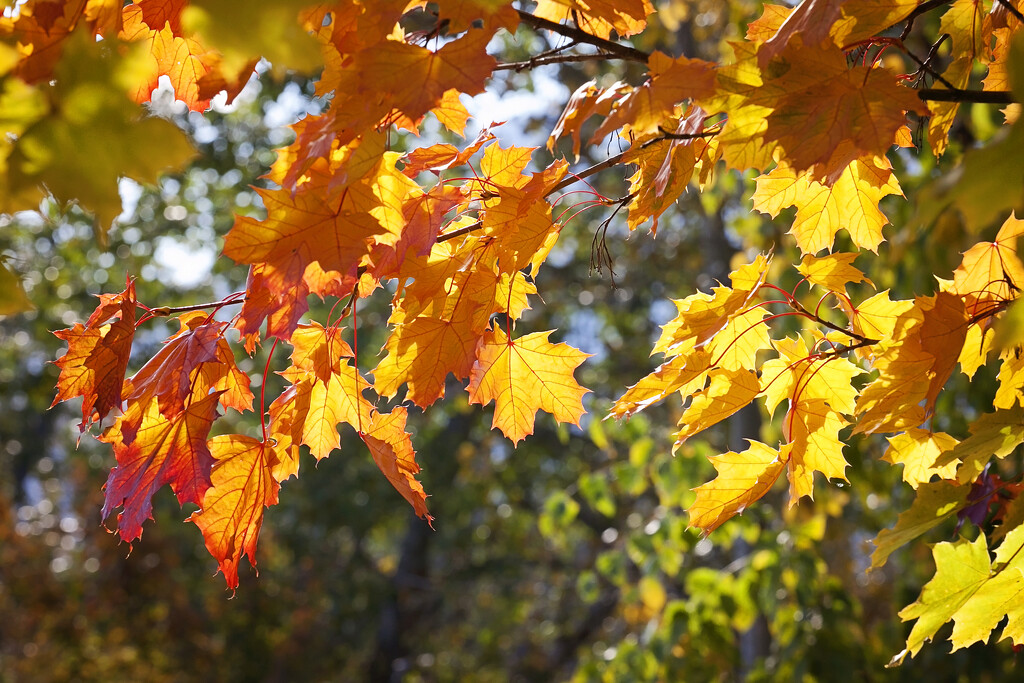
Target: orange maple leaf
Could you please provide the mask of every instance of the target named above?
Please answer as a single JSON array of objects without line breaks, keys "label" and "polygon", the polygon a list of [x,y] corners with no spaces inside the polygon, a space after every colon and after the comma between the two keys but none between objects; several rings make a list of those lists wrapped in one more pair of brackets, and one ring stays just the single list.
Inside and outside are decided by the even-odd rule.
[{"label": "orange maple leaf", "polygon": [[429,514],[425,501],[427,497],[421,483],[414,477],[421,469],[416,462],[410,434],[405,431],[407,416],[407,408],[398,406],[389,414],[374,413],[370,427],[360,435],[368,447],[377,465],[388,480],[403,497],[412,505],[416,514],[430,523],[434,518]]},{"label": "orange maple leaf", "polygon": [[266,507],[277,504],[279,484],[273,477],[273,467],[276,457],[273,449],[264,442],[242,435],[220,435],[209,440],[208,447],[214,461],[210,475],[212,484],[203,497],[202,508],[191,515],[187,520],[196,524],[202,532],[207,549],[216,560],[229,588],[233,590],[238,586],[238,567],[243,555],[247,556],[251,565],[255,567],[255,551]]},{"label": "orange maple leaf", "polygon": [[609,38],[613,30],[620,36],[627,37],[640,33],[647,26],[646,17],[655,12],[650,0],[588,0],[584,2],[580,0],[539,0],[533,15],[556,22],[572,19],[580,29],[590,34],[603,38]]},{"label": "orange maple leaf", "polygon": [[494,400],[496,405],[492,426],[500,429],[514,444],[533,433],[536,410],[540,409],[551,414],[560,422],[569,422],[577,425],[584,412],[582,397],[589,391],[578,384],[572,373],[589,355],[565,344],[552,344],[547,341],[550,331],[534,333],[514,340],[508,338],[499,327],[484,335],[479,345],[468,388],[471,403],[484,405]]},{"label": "orange maple leaf", "polygon": [[188,0],[136,0],[135,4],[141,11],[143,20],[151,29],[158,30],[169,24],[171,29],[176,33],[181,33],[181,14],[188,4]]},{"label": "orange maple leaf", "polygon": [[115,295],[101,295],[101,301],[84,326],[79,323],[68,329],[55,331],[54,335],[68,343],[68,352],[54,363],[61,369],[57,385],[57,393],[50,407],[78,396],[83,396],[81,431],[85,431],[92,423],[101,421],[115,407],[120,406],[124,379],[134,336],[136,300],[134,283],[129,281],[125,291]]},{"label": "orange maple leaf", "polygon": [[196,317],[183,317],[180,321],[182,328],[179,333],[167,341],[162,349],[135,374],[127,382],[124,391],[124,398],[129,401],[147,401],[152,397],[156,398],[161,414],[170,419],[185,409],[186,399],[194,393],[193,372],[203,363],[221,363],[223,359],[218,357],[218,346],[223,337],[223,327],[222,323],[198,324]]},{"label": "orange maple leaf", "polygon": [[680,57],[674,59],[656,50],[648,60],[650,80],[635,88],[616,103],[610,115],[593,134],[592,143],[601,140],[614,131],[627,125],[634,136],[641,137],[658,133],[682,102],[712,96],[716,86],[714,64],[703,60]]},{"label": "orange maple leaf", "polygon": [[323,382],[328,382],[333,374],[340,372],[341,366],[341,359],[354,357],[353,349],[341,338],[341,329],[334,326],[326,328],[314,321],[310,325],[299,325],[292,334],[289,340],[294,349],[291,355],[292,365],[300,370],[311,373]]},{"label": "orange maple leaf", "polygon": [[[258,190],[267,209],[267,218],[261,222],[249,217],[239,217],[225,239],[224,254],[239,263],[267,263],[277,271],[287,273],[293,277],[297,270],[292,264],[294,258],[300,266],[316,262],[326,271],[335,271],[343,275],[354,275],[364,257],[369,254],[373,238],[386,232],[386,228],[368,213],[352,210],[351,204],[346,204],[346,193],[329,200],[322,192],[300,187],[295,193],[285,190]],[[300,277],[306,270],[302,266]]]},{"label": "orange maple leaf", "polygon": [[780,53],[783,75],[770,81],[771,89],[766,90],[763,104],[774,109],[768,116],[764,136],[767,141],[777,141],[785,151],[788,163],[796,172],[810,170],[814,179],[825,179],[826,184],[834,183],[850,163],[859,158],[883,157],[894,143],[898,130],[906,124],[906,111],[914,111],[924,114],[928,111],[913,90],[903,86],[886,69],[861,66],[848,68],[845,54],[838,48],[815,48],[802,45],[796,40]]},{"label": "orange maple leaf", "polygon": [[[356,55],[353,67],[362,89],[357,93],[342,93],[351,106],[366,107],[368,103],[382,102],[388,109],[396,109],[414,122],[443,102],[446,92],[453,89],[468,95],[483,93],[485,83],[497,62],[485,51],[493,31],[472,29],[465,35],[446,44],[437,52],[396,40],[384,40],[371,50],[365,50]],[[381,82],[390,84],[386,91],[379,87]],[[364,101],[353,101],[352,94]]]},{"label": "orange maple leaf", "polygon": [[473,331],[470,317],[463,314],[448,320],[427,316],[419,316],[397,326],[384,345],[388,353],[373,371],[376,391],[382,396],[393,397],[403,383],[408,383],[408,399],[423,409],[445,395],[445,380],[450,372],[460,381],[469,377],[475,360],[475,352],[480,335]]},{"label": "orange maple leaf", "polygon": [[187,38],[174,30],[170,22],[154,27],[146,18],[144,9],[133,4],[124,8],[124,25],[120,38],[134,42],[145,42],[150,57],[147,76],[140,79],[133,98],[138,102],[148,102],[161,76],[167,76],[174,89],[175,97],[185,102],[190,110],[202,112],[209,108],[210,99],[200,93],[199,81],[210,76],[219,66],[221,59],[219,53],[209,50],[193,38]]},{"label": "orange maple leaf", "polygon": [[128,543],[142,536],[142,524],[151,517],[153,494],[165,484],[170,484],[181,504],[188,503],[202,504],[204,495],[211,484],[210,476],[213,460],[207,445],[207,438],[213,422],[217,416],[219,393],[212,393],[205,397],[185,405],[170,418],[162,414],[155,400],[135,404],[99,439],[113,445],[118,465],[111,470],[104,488],[106,493],[102,514],[104,520],[117,506],[123,509],[118,515],[118,534]]}]

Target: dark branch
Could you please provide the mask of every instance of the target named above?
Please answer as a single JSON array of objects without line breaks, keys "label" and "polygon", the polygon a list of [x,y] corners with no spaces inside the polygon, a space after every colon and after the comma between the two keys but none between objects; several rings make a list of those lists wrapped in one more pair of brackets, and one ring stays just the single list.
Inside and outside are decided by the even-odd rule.
[{"label": "dark branch", "polygon": [[244,302],[245,291],[239,291],[231,294],[220,301],[172,307],[167,306],[150,309],[148,313],[154,317],[165,317],[174,314],[220,307],[226,305],[239,304]]},{"label": "dark branch", "polygon": [[996,0],[996,2],[1004,7],[1016,18],[1021,22],[1024,23],[1024,14],[1011,3],[1007,0]]},{"label": "dark branch", "polygon": [[[566,188],[583,179],[614,166],[621,162],[629,150],[627,150],[576,173],[572,173],[551,189],[548,194],[552,194]],[[693,133],[672,133],[662,130],[660,136],[646,141],[641,145],[641,149],[664,140],[691,140],[712,137],[721,132],[720,128]]]},{"label": "dark branch", "polygon": [[1009,91],[993,91],[950,89],[938,89],[933,88],[916,90],[919,98],[925,101],[954,102],[989,104],[1012,104],[1017,102],[1013,93]]},{"label": "dark branch", "polygon": [[905,40],[910,33],[913,27],[916,18],[939,7],[950,3],[950,0],[928,0],[917,7],[905,18],[906,25],[900,36],[900,40]]},{"label": "dark branch", "polygon": [[472,224],[452,231],[447,233],[440,234],[435,241],[439,243],[445,242],[470,233],[482,227],[482,221],[477,221]]},{"label": "dark branch", "polygon": [[549,64],[578,62],[604,60],[619,58],[610,52],[602,52],[593,54],[555,55],[544,57],[538,56],[522,62],[502,63],[497,65],[493,71],[508,70],[521,71]]},{"label": "dark branch", "polygon": [[587,43],[595,46],[622,59],[646,63],[649,57],[648,53],[626,45],[596,37],[577,28],[554,22],[536,16],[522,10],[517,10],[521,21],[537,30],[547,30],[570,38],[580,43]]},{"label": "dark branch", "polygon": [[553,187],[548,194],[552,194],[566,188],[583,179],[601,171],[612,167],[619,163],[624,157],[627,152],[623,152],[609,158],[604,161],[589,167],[577,173],[572,173],[567,177]]},{"label": "dark branch", "polygon": [[901,44],[900,46],[906,55],[916,62],[920,68],[917,73],[918,77],[923,70],[928,73],[948,89],[956,89],[956,86],[949,82],[944,76],[933,69],[931,64],[934,60],[939,48],[946,40],[950,38],[949,34],[943,34],[931,47],[925,59],[923,61]]}]

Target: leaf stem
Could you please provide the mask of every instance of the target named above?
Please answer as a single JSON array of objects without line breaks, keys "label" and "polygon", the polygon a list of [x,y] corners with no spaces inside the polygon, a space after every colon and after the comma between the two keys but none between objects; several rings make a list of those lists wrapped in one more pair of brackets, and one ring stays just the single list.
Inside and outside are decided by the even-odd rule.
[{"label": "leaf stem", "polygon": [[276,336],[268,353],[260,389],[260,412],[262,440],[265,444],[267,441],[267,431],[266,416],[267,410],[265,406],[265,391],[271,360],[279,340]]}]

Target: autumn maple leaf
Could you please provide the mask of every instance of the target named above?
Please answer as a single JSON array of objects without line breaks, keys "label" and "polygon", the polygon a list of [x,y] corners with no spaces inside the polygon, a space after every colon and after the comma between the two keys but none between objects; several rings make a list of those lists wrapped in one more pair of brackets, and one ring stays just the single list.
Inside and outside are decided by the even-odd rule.
[{"label": "autumn maple leaf", "polygon": [[386,414],[374,413],[369,429],[359,434],[370,450],[376,464],[392,485],[413,507],[415,513],[430,523],[434,519],[429,514],[425,503],[426,497],[422,484],[414,477],[421,470],[416,461],[410,434],[405,431],[407,416],[407,409],[401,406]]},{"label": "autumn maple leaf", "polygon": [[471,403],[487,404],[493,399],[496,403],[493,424],[515,443],[533,433],[536,410],[543,410],[551,414],[560,422],[578,423],[584,412],[582,397],[589,391],[579,385],[573,377],[573,371],[590,355],[564,344],[552,344],[546,340],[551,331],[534,333],[514,340],[508,338],[499,327],[485,335],[479,346],[468,389]]},{"label": "autumn maple leaf", "polygon": [[203,495],[202,509],[192,514],[188,519],[199,527],[204,537],[207,549],[216,560],[229,588],[234,590],[238,585],[238,566],[242,556],[246,556],[255,568],[255,551],[266,507],[277,504],[279,484],[272,475],[276,457],[274,450],[267,443],[239,435],[220,435],[209,440],[208,445],[213,462],[211,473],[211,487]]},{"label": "autumn maple leaf", "polygon": [[[214,461],[207,445],[207,437],[217,413],[219,393],[213,393],[189,404],[169,419],[162,415],[155,400],[140,404],[120,418],[100,439],[113,445],[118,464],[110,471],[105,488],[106,495],[102,513],[104,519],[117,507],[123,508],[118,517],[118,532],[121,538],[129,543],[141,536],[143,522],[151,517],[152,497],[163,485],[170,484],[180,503],[202,504],[204,495],[211,485],[210,472]],[[128,439],[125,428],[131,422],[137,423]]]},{"label": "autumn maple leaf", "polygon": [[130,279],[124,292],[113,295],[101,295],[101,301],[85,324],[76,324],[71,328],[53,332],[56,336],[68,343],[68,352],[54,363],[61,369],[57,385],[58,390],[51,406],[78,396],[83,396],[81,431],[85,431],[92,423],[101,421],[112,409],[121,405],[123,384],[135,331],[136,296],[134,283]]}]

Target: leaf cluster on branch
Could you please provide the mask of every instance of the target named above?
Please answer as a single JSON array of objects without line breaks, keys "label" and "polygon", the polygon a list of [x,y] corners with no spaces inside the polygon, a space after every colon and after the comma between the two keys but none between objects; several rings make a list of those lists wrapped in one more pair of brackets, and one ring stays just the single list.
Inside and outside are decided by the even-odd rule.
[{"label": "leaf cluster on branch", "polygon": [[[238,217],[224,241],[223,255],[250,268],[246,289],[220,301],[174,309],[138,302],[130,279],[122,293],[104,295],[89,321],[55,333],[67,342],[55,403],[83,396],[81,430],[98,423],[118,462],[107,482],[104,516],[118,509],[118,533],[128,543],[140,538],[155,490],[169,483],[180,501],[200,506],[192,517],[233,589],[243,554],[253,563],[264,510],[277,502],[279,483],[297,474],[301,448],[322,459],[342,447],[338,426],[350,424],[382,471],[418,514],[430,520],[404,406],[386,407],[396,395],[426,411],[444,395],[449,375],[464,383],[470,404],[495,404],[493,422],[514,444],[533,433],[537,411],[578,426],[587,390],[573,376],[587,355],[540,332],[521,333],[515,325],[537,297],[541,271],[565,223],[552,207],[561,191],[611,167],[632,167],[627,195],[615,200],[594,193],[593,205],[619,206],[629,229],[658,229],[659,218],[687,190],[710,191],[729,172],[757,177],[751,207],[773,218],[795,208],[790,233],[802,254],[797,287],[780,288],[784,266],[763,253],[733,271],[728,284],[683,298],[653,349],[665,362],[621,395],[611,414],[622,419],[677,394],[684,404],[676,445],[762,398],[770,415],[785,403],[780,440],[713,457],[718,477],[698,488],[689,523],[708,533],[755,502],[786,475],[792,503],[813,494],[815,474],[845,479],[844,442],[852,435],[891,434],[888,455],[919,496],[894,529],[878,536],[874,564],[943,521],[979,505],[1001,522],[990,535],[935,546],[937,574],[902,618],[917,619],[905,652],[912,654],[950,618],[957,648],[985,638],[1008,615],[1004,636],[1021,645],[1018,562],[1024,501],[990,466],[1024,443],[1024,368],[1020,322],[1024,267],[1017,252],[1024,171],[1018,110],[1024,84],[1021,13],[1010,1],[938,3],[806,0],[794,9],[769,4],[720,62],[639,50],[619,41],[643,33],[654,7],[646,0],[605,3],[541,0],[528,12],[499,1],[346,0],[313,6],[302,0],[263,4],[159,0],[28,0],[0,17],[0,97],[5,135],[0,142],[1,210],[33,210],[45,196],[94,211],[100,236],[119,211],[118,177],[150,181],[192,155],[183,133],[140,108],[164,76],[189,108],[201,113],[222,90],[235,97],[263,56],[276,70],[320,71],[316,93],[331,98],[327,110],[292,125],[296,140],[279,151],[262,195],[265,218]],[[930,211],[959,210],[975,233],[1001,221],[995,240],[978,242],[935,293],[894,301],[886,291],[860,296],[873,282],[852,263],[861,251],[877,252],[889,222],[879,203],[903,194],[891,157],[913,158],[922,127],[934,156],[945,154],[962,102],[1010,104],[1002,132],[929,190]],[[577,159],[582,145],[617,135],[627,149],[591,167],[574,169],[566,158],[532,172],[533,148],[501,147],[490,129],[461,146],[429,143],[402,154],[389,149],[393,131],[418,132],[428,116],[461,137],[470,116],[459,96],[483,93],[495,71],[595,59],[641,62],[647,72],[641,83],[584,83],[569,99],[547,145],[553,153],[567,136]],[[937,401],[957,365],[968,377],[987,364],[1000,367],[993,411],[977,419],[963,442],[930,428]],[[234,356],[269,343],[268,373],[278,344],[291,351],[283,394],[255,397]],[[357,364],[359,304],[370,297],[390,300],[389,337],[376,368]],[[523,29],[556,33],[569,44],[523,61],[500,64],[488,51],[496,35]],[[125,377],[135,331],[149,320],[175,315],[179,329],[134,375]],[[255,400],[262,433],[208,435],[222,410],[251,411]],[[905,42],[914,24],[931,11],[942,14],[932,52],[921,58]],[[311,295],[338,301],[338,312],[321,321],[305,321]]]}]

